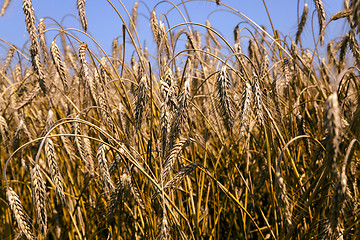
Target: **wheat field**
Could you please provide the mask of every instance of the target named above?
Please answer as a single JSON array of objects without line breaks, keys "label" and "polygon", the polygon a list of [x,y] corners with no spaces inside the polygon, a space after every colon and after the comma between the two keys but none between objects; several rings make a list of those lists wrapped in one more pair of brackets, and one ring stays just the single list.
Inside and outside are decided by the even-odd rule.
[{"label": "wheat field", "polygon": [[[283,35],[274,29],[265,29],[223,1],[209,1],[238,16],[244,22],[234,26],[233,39],[227,39],[212,27],[210,19],[203,23],[184,22],[178,26],[170,26],[162,13],[150,8],[149,13],[138,12],[139,1],[135,3],[128,16],[121,16],[123,35],[113,40],[111,53],[103,51],[89,35],[89,42],[80,41],[76,34],[87,35],[88,25],[85,0],[78,0],[74,3],[82,29],[70,30],[58,24],[55,37],[50,39],[47,32],[51,19],[37,19],[31,0],[22,0],[22,6],[29,41],[26,48],[20,48],[2,39],[9,53],[0,62],[0,167],[3,171],[0,183],[0,239],[253,239],[360,239],[359,181],[360,93],[359,79],[360,65],[360,0],[344,0],[344,9],[329,17],[321,0],[314,0],[301,6],[298,25],[293,36]],[[147,15],[156,49],[151,53],[139,43],[137,26],[138,14]],[[316,43],[313,49],[304,48],[302,34],[312,17],[317,23],[314,27]],[[343,20],[347,25],[345,34],[331,39],[325,38],[330,23]],[[182,1],[172,8],[184,15],[178,7],[186,7],[187,1]],[[0,15],[6,14],[6,8],[12,1],[4,0]],[[126,53],[128,48],[135,50],[131,58]]]}]

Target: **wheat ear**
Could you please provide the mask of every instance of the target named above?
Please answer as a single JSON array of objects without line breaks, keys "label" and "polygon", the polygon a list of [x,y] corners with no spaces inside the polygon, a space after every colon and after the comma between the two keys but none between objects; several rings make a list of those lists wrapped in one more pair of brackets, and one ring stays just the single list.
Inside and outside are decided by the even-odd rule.
[{"label": "wheat ear", "polygon": [[66,75],[66,70],[65,72],[66,67],[65,63],[62,60],[60,55],[60,51],[54,39],[51,44],[51,54],[54,64],[62,82],[64,89],[64,90],[66,94],[69,92],[68,83]]},{"label": "wheat ear", "polygon": [[26,213],[17,194],[16,193],[10,186],[6,187],[6,195],[10,208],[12,211],[17,222],[18,226],[22,233],[26,236],[28,240],[33,240],[37,239],[33,232],[32,227],[29,216]]},{"label": "wheat ear", "polygon": [[86,15],[85,6],[86,0],[77,0],[77,4],[78,12],[80,19],[81,24],[84,31],[87,32],[88,28],[87,18]]},{"label": "wheat ear", "polygon": [[66,204],[66,200],[64,192],[64,188],[63,179],[60,173],[60,171],[58,165],[57,157],[54,149],[54,145],[52,140],[48,138],[47,137],[45,144],[45,153],[49,168],[50,168],[51,178],[55,186],[57,195],[59,198],[62,204],[64,205]]},{"label": "wheat ear", "polygon": [[105,144],[101,143],[98,148],[97,151],[96,157],[98,162],[99,174],[101,181],[103,185],[107,192],[111,193],[114,189],[114,186],[110,176],[106,155],[106,150],[107,146]]},{"label": "wheat ear", "polygon": [[326,16],[322,1],[323,0],[314,0],[315,6],[318,13],[318,19],[319,25],[320,31],[319,29],[320,37],[320,42],[322,46],[324,42],[325,26]]},{"label": "wheat ear", "polygon": [[9,5],[11,0],[4,0],[4,2],[1,8],[0,13],[0,17],[4,15],[6,10]]},{"label": "wheat ear", "polygon": [[16,47],[12,45],[9,50],[5,59],[4,66],[3,64],[2,71],[5,76],[11,64],[11,62],[15,52]]},{"label": "wheat ear", "polygon": [[337,93],[332,93],[326,101],[325,105],[324,120],[327,131],[326,148],[327,153],[326,156],[326,162],[333,178],[338,178],[337,160],[339,155],[339,148],[341,140],[340,136],[341,130],[341,125],[340,110],[337,95]]},{"label": "wheat ear", "polygon": [[45,203],[46,195],[46,191],[45,182],[40,171],[40,168],[38,164],[34,164],[36,165],[31,169],[30,174],[31,172],[31,183],[33,198],[34,203],[37,216],[37,221],[39,225],[44,236],[46,235],[47,231],[47,218],[46,201]]},{"label": "wheat ear", "polygon": [[30,45],[30,51],[32,63],[33,68],[38,77],[38,81],[41,88],[44,93],[48,92],[47,91],[47,88],[45,80],[45,76],[42,64],[40,60],[40,49],[38,37],[38,33],[35,22],[35,16],[34,11],[31,0],[23,0],[23,9],[25,16],[25,21],[27,29],[29,33],[30,38],[31,42]]},{"label": "wheat ear", "polygon": [[233,112],[231,104],[230,93],[231,82],[225,66],[223,66],[220,71],[217,77],[217,88],[220,105],[220,109],[224,124],[228,132],[232,132],[233,118]]},{"label": "wheat ear", "polygon": [[300,23],[299,21],[298,28],[296,34],[296,38],[295,42],[298,43],[300,39],[301,34],[305,26],[308,14],[309,8],[308,9],[308,5],[305,1],[303,12],[301,16]]}]

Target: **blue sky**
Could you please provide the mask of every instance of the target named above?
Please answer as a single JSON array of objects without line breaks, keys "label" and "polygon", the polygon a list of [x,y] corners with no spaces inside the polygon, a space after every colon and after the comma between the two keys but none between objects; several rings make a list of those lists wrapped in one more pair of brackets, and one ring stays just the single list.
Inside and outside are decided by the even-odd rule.
[{"label": "blue sky", "polygon": [[[109,53],[111,52],[111,44],[114,38],[121,35],[122,22],[110,4],[105,0],[93,0],[86,2],[86,10],[89,28],[89,32],[102,47]],[[243,20],[238,16],[227,11],[225,7],[218,6],[213,2],[201,0],[199,1],[193,1],[186,4],[192,22],[204,23],[208,17],[214,29],[218,31],[231,43],[233,43],[233,30],[236,25]],[[63,24],[67,28],[81,28],[78,18],[76,4],[76,0],[33,0],[36,18],[50,17]],[[12,0],[4,16],[0,18],[0,38],[22,48],[28,39],[28,34],[25,27],[22,9],[22,1],[18,0]],[[266,3],[272,19],[275,29],[279,30],[283,35],[288,35],[294,38],[297,27],[297,0],[267,0]],[[222,2],[236,9],[246,15],[259,25],[265,25],[270,34],[272,32],[267,14],[262,0],[222,0]],[[155,47],[150,31],[149,22],[149,13],[159,1],[150,0],[146,1],[139,2],[138,31],[142,45],[145,41],[150,53]],[[167,18],[171,27],[182,22],[180,15],[176,10],[172,10],[168,13],[172,5],[166,2],[156,5],[156,11],[158,18],[165,19],[161,15],[167,13]],[[325,39],[332,39],[336,36],[340,36],[346,32],[345,25],[341,22],[335,22],[330,25]],[[342,9],[342,0],[327,0],[324,4],[327,15],[327,19],[336,12]],[[306,27],[302,36],[306,47],[313,47],[313,41],[310,18],[308,20]],[[129,19],[118,0],[112,0],[113,3],[128,24]],[[3,41],[0,41],[0,60],[5,57],[8,47]],[[52,19],[46,18],[46,29],[57,28]],[[122,1],[130,13],[135,0]],[[57,31],[48,31],[46,37],[49,45]],[[91,40],[79,33],[76,34],[80,39],[87,42],[92,46]],[[309,0],[309,14],[313,14],[315,8],[312,0]],[[303,9],[304,1],[299,0],[299,14],[301,14]],[[317,19],[316,12],[313,19],[316,26]],[[179,8],[186,17],[184,8]],[[178,0],[173,3],[179,3],[182,1]],[[247,26],[243,24],[240,26]]]}]

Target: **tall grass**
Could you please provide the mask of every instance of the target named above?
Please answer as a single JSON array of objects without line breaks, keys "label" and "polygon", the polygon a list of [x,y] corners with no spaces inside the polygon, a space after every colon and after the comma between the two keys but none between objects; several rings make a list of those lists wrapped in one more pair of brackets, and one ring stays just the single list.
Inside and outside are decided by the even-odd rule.
[{"label": "tall grass", "polygon": [[[329,17],[321,1],[313,1],[319,28],[318,43],[314,49],[303,49],[302,32],[309,19],[309,7],[306,3],[294,39],[288,37],[281,38],[278,32],[268,32],[222,1],[213,2],[244,19],[244,24],[251,34],[247,36],[242,25],[234,26],[234,46],[214,29],[208,19],[205,23],[184,23],[179,26],[168,26],[163,15],[152,9],[148,16],[156,47],[152,56],[137,43],[138,2],[134,6],[128,22],[123,22],[123,38],[114,39],[111,53],[99,53],[62,26],[57,27],[58,34],[48,43],[46,28],[52,19],[36,20],[31,0],[23,0],[23,8],[30,41],[29,52],[9,44],[7,56],[0,63],[0,168],[4,170],[0,188],[0,236],[4,239],[132,239],[359,239],[360,233],[359,188],[359,139],[360,133],[359,76],[360,50],[358,42],[359,16],[359,0],[345,1],[344,10]],[[339,19],[345,19],[349,24],[346,35],[324,42],[328,24]],[[87,34],[86,0],[78,0],[76,5],[83,30],[78,30],[78,34]],[[128,47],[136,51],[131,60],[123,57]],[[1,11],[2,16],[10,1],[5,1]],[[325,59],[319,49],[328,50]]]}]

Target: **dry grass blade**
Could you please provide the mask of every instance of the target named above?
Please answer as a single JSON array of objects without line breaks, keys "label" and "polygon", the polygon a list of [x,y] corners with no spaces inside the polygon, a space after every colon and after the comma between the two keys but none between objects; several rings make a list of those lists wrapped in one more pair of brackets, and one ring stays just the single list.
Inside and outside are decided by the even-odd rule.
[{"label": "dry grass blade", "polygon": [[77,0],[77,4],[78,12],[80,19],[81,24],[84,31],[87,32],[88,28],[87,17],[86,18],[85,6],[86,0]]},{"label": "dry grass blade", "polygon": [[29,218],[24,209],[18,196],[14,190],[10,187],[6,187],[6,195],[10,208],[12,211],[17,222],[18,226],[22,233],[26,236],[28,240],[33,240],[37,239],[33,232],[31,223]]},{"label": "dry grass blade", "polygon": [[64,188],[63,179],[60,173],[60,170],[58,166],[58,162],[54,147],[53,141],[51,139],[47,138],[45,144],[45,153],[51,175],[51,178],[55,186],[57,195],[64,206],[66,205],[66,200],[64,192]]},{"label": "dry grass blade", "polygon": [[47,230],[47,221],[46,198],[46,189],[45,182],[40,171],[40,168],[38,164],[34,164],[36,165],[31,169],[31,185],[36,214],[37,214],[37,221],[41,229],[43,235],[46,236]]}]

